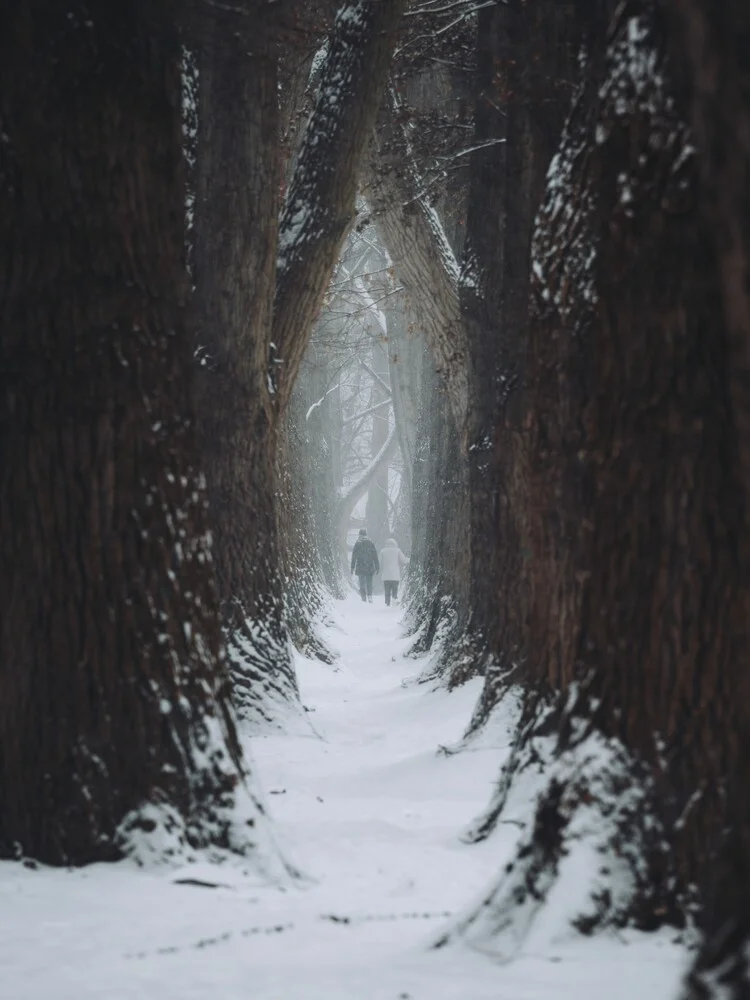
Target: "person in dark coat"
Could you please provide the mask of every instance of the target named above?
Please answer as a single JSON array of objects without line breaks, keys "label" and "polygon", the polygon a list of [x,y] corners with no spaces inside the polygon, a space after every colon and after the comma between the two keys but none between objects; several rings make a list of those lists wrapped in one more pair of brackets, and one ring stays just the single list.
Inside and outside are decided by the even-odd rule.
[{"label": "person in dark coat", "polygon": [[379,572],[380,567],[376,548],[372,541],[368,539],[366,529],[362,528],[359,532],[359,537],[353,548],[351,563],[351,573],[358,575],[360,593],[362,601],[372,602],[372,593],[373,575]]}]

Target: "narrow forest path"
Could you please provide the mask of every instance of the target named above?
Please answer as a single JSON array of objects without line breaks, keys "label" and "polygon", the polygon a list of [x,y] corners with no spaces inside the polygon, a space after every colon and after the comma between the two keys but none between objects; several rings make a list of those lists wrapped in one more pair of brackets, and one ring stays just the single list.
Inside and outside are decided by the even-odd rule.
[{"label": "narrow forest path", "polygon": [[252,740],[250,747],[283,851],[308,877],[300,886],[266,887],[228,867],[190,866],[180,874],[221,883],[217,889],[175,883],[175,871],[141,872],[129,865],[99,865],[71,872],[0,863],[0,992],[2,1000],[356,1000],[583,1000],[606,996],[612,1000],[669,1000],[675,996],[682,956],[665,935],[582,938],[565,930],[549,948],[523,950],[520,958],[502,967],[464,946],[432,951],[428,946],[449,918],[477,898],[504,865],[514,828],[504,826],[487,844],[463,845],[459,835],[486,805],[505,753],[502,734],[481,748],[446,757],[434,751],[460,738],[478,692],[478,681],[451,694],[402,683],[423,665],[403,657],[410,641],[402,638],[399,609],[352,598],[336,604],[326,638],[341,654],[335,668],[299,658],[298,667],[302,697],[318,735],[274,736]]},{"label": "narrow forest path", "polygon": [[283,910],[297,922],[286,943],[276,940],[273,953],[259,947],[253,977],[260,1000],[554,1000],[633,997],[633,964],[637,950],[639,1000],[666,1000],[673,995],[681,959],[664,937],[634,938],[634,947],[624,946],[625,937],[586,941],[571,934],[565,947],[523,957],[501,968],[479,953],[458,947],[436,952],[428,947],[441,929],[483,891],[499,871],[518,833],[512,826],[499,829],[489,843],[467,846],[460,835],[486,806],[508,749],[509,734],[493,726],[496,738],[455,756],[437,755],[439,745],[456,743],[464,732],[481,685],[477,680],[450,694],[405,682],[425,666],[403,656],[413,640],[403,638],[399,608],[385,608],[382,595],[369,606],[354,595],[334,606],[334,626],[325,637],[340,654],[336,671],[312,661],[298,661],[301,695],[321,740],[274,737],[253,741],[253,750],[282,841],[297,864],[317,882]]},{"label": "narrow forest path", "polygon": [[[471,760],[435,755],[438,745],[460,739],[479,689],[473,684],[451,695],[401,683],[420,666],[403,655],[411,640],[402,638],[399,608],[385,607],[382,596],[365,605],[354,595],[335,610],[337,626],[325,636],[341,654],[335,670],[307,660],[297,663],[302,697],[321,740],[274,737],[253,741],[253,753],[270,802],[279,836],[296,864],[316,882],[295,905],[306,923],[293,938],[295,962],[312,965],[321,992],[299,993],[299,997],[397,997],[412,990],[412,977],[399,968],[399,958],[421,949],[443,924],[485,885],[497,844],[469,850],[458,840],[462,829],[486,805],[498,773],[498,749],[485,749],[470,754]],[[456,983],[451,987],[441,971],[441,997],[498,996],[492,969],[484,969],[486,992],[466,993],[465,970],[452,962]],[[298,968],[278,996],[293,996]],[[278,977],[280,971],[270,969],[269,978]]]}]

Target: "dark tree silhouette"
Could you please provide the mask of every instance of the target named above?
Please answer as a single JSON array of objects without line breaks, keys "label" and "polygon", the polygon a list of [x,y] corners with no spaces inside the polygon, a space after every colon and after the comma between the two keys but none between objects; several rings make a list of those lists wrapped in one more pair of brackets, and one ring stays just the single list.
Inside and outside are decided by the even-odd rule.
[{"label": "dark tree silhouette", "polygon": [[747,903],[750,873],[750,674],[748,670],[750,606],[750,533],[750,399],[748,375],[750,362],[750,212],[747,205],[750,188],[750,56],[746,42],[750,34],[750,8],[737,0],[717,5],[698,0],[670,0],[669,7],[680,50],[686,55],[690,112],[701,170],[705,216],[716,251],[722,301],[711,321],[714,331],[718,326],[728,361],[724,387],[731,409],[731,451],[727,458],[742,487],[741,515],[742,535],[736,544],[741,591],[729,620],[728,652],[721,665],[723,702],[715,711],[717,725],[712,734],[726,752],[726,833],[714,865],[705,873],[705,939],[686,991],[693,1000],[706,997],[745,997],[750,989],[747,957],[750,938],[750,921]]},{"label": "dark tree silhouette", "polygon": [[[592,837],[602,868],[591,872],[591,895],[575,921],[585,931],[609,921],[649,928],[694,917],[710,931],[694,980],[695,996],[712,996],[719,974],[743,997],[748,825],[746,659],[747,655],[746,502],[742,462],[743,424],[733,383],[741,370],[723,303],[722,256],[728,242],[712,239],[711,220],[722,230],[700,175],[688,118],[685,57],[659,4],[643,0],[620,5],[608,29],[606,11],[592,12],[586,69],[549,175],[532,245],[531,319],[524,361],[528,409],[528,461],[521,526],[527,549],[527,657],[511,680],[520,680],[525,706],[515,748],[479,837],[497,820],[518,773],[541,764],[546,775],[533,820],[511,865],[461,931],[480,935],[515,926],[542,905],[577,837]],[[613,867],[628,871],[629,891],[621,893],[611,879]]]},{"label": "dark tree silhouette", "polygon": [[3,4],[0,20],[0,234],[8,262],[0,277],[0,851],[6,856],[23,852],[53,863],[80,863],[117,857],[139,836],[163,827],[184,844],[249,850],[259,837],[260,809],[247,798],[243,763],[229,706],[229,682],[222,656],[207,516],[192,419],[192,351],[184,316],[187,295],[180,99],[180,48],[172,4],[158,0],[114,0],[105,8],[74,0],[62,6],[50,0]]}]

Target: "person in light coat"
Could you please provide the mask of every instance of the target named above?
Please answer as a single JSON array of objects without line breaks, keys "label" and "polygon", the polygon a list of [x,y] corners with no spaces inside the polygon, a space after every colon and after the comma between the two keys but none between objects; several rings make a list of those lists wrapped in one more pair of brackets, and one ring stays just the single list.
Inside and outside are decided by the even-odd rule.
[{"label": "person in light coat", "polygon": [[407,566],[410,560],[401,551],[395,539],[389,538],[380,554],[380,567],[383,580],[386,606],[390,606],[392,597],[395,601],[398,596],[398,586],[401,579],[401,568]]}]

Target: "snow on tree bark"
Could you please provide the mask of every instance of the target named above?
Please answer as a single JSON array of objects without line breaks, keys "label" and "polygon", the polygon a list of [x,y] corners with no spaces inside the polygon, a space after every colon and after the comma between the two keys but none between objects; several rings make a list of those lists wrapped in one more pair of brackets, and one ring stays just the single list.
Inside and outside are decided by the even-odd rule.
[{"label": "snow on tree bark", "polygon": [[[570,876],[570,858],[589,844],[601,858],[613,852],[626,863],[625,882],[613,870],[592,869],[577,906],[588,930],[610,921],[646,927],[708,919],[717,908],[714,882],[726,863],[734,872],[734,887],[717,894],[726,915],[747,906],[738,878],[747,828],[746,789],[732,801],[745,709],[737,711],[747,648],[746,582],[736,554],[744,543],[743,492],[731,393],[730,339],[715,334],[721,308],[719,270],[704,218],[695,152],[685,121],[685,96],[669,33],[656,3],[621,4],[605,47],[590,46],[584,79],[548,177],[547,193],[534,233],[531,338],[527,372],[531,464],[527,500],[530,573],[529,639],[521,736],[481,834],[486,836],[518,784],[543,767],[534,820],[506,877],[499,880],[487,905],[495,927],[511,921],[512,886],[524,883],[547,897]],[[638,808],[622,811],[618,783],[640,796]]]},{"label": "snow on tree bark", "polygon": [[210,499],[222,617],[231,665],[236,705],[241,719],[256,730],[293,718],[301,709],[284,619],[276,504],[276,454],[279,448],[278,423],[270,397],[266,367],[275,281],[276,245],[279,206],[279,124],[277,104],[277,43],[265,5],[249,0],[233,13],[211,8],[204,11],[195,40],[200,62],[197,166],[196,171],[195,307],[197,316],[198,424]]},{"label": "snow on tree bark", "polygon": [[192,351],[184,314],[187,296],[180,92],[180,45],[170,3],[112,2],[105,11],[74,0],[62,7],[51,0],[28,0],[3,8],[0,28],[0,234],[11,264],[0,275],[0,444],[3,458],[0,479],[0,853],[29,854],[50,863],[80,864],[134,853],[139,861],[201,850],[238,851],[277,868],[261,805],[252,793],[234,726],[226,664],[222,656],[205,493],[192,421]]},{"label": "snow on tree bark", "polygon": [[[332,664],[336,656],[322,640],[316,627],[325,610],[328,596],[344,597],[334,527],[335,507],[335,490],[331,457],[331,418],[328,393],[323,388],[326,371],[312,352],[314,358],[307,357],[296,383],[285,422],[283,447],[279,452],[279,479],[281,486],[281,501],[279,507],[281,555],[285,600],[285,619],[294,647],[307,656]],[[309,402],[311,395],[318,397],[314,403]]]},{"label": "snow on tree bark", "polygon": [[376,223],[400,281],[406,291],[434,358],[436,369],[446,387],[459,435],[464,433],[467,403],[465,334],[460,314],[457,264],[434,209],[420,192],[421,186],[413,155],[402,129],[395,119],[398,104],[396,94],[391,91],[388,103],[382,110],[369,160],[366,181],[366,194]]},{"label": "snow on tree bark", "polygon": [[469,567],[468,524],[468,496],[466,478],[466,463],[462,460],[461,447],[453,413],[435,370],[431,353],[425,350],[423,363],[421,406],[415,454],[412,502],[412,553],[406,615],[407,630],[415,637],[410,653],[416,656],[434,650],[435,654],[420,679],[426,682],[438,681],[450,685],[461,678],[465,664],[474,658],[467,632]]},{"label": "snow on tree bark", "polygon": [[286,702],[293,706],[298,697],[291,660],[283,601],[277,503],[285,443],[283,422],[310,331],[348,226],[353,218],[358,166],[371,129],[392,50],[401,4],[342,3],[322,64],[318,94],[296,160],[279,224],[277,198],[282,179],[278,143],[276,27],[265,5],[248,1],[232,12],[212,7],[208,14],[210,31],[205,31],[201,127],[204,140],[198,169],[204,184],[198,193],[196,271],[200,309],[203,373],[200,415],[212,505],[216,520],[216,547],[222,603],[240,715],[264,727]]},{"label": "snow on tree bark", "polygon": [[294,172],[285,200],[280,223],[276,287],[270,359],[270,375],[279,408],[286,406],[343,242],[355,219],[355,202],[361,161],[370,138],[392,54],[397,29],[404,5],[403,0],[374,4],[364,0],[344,2],[336,16],[321,72],[314,108],[303,137]]}]

